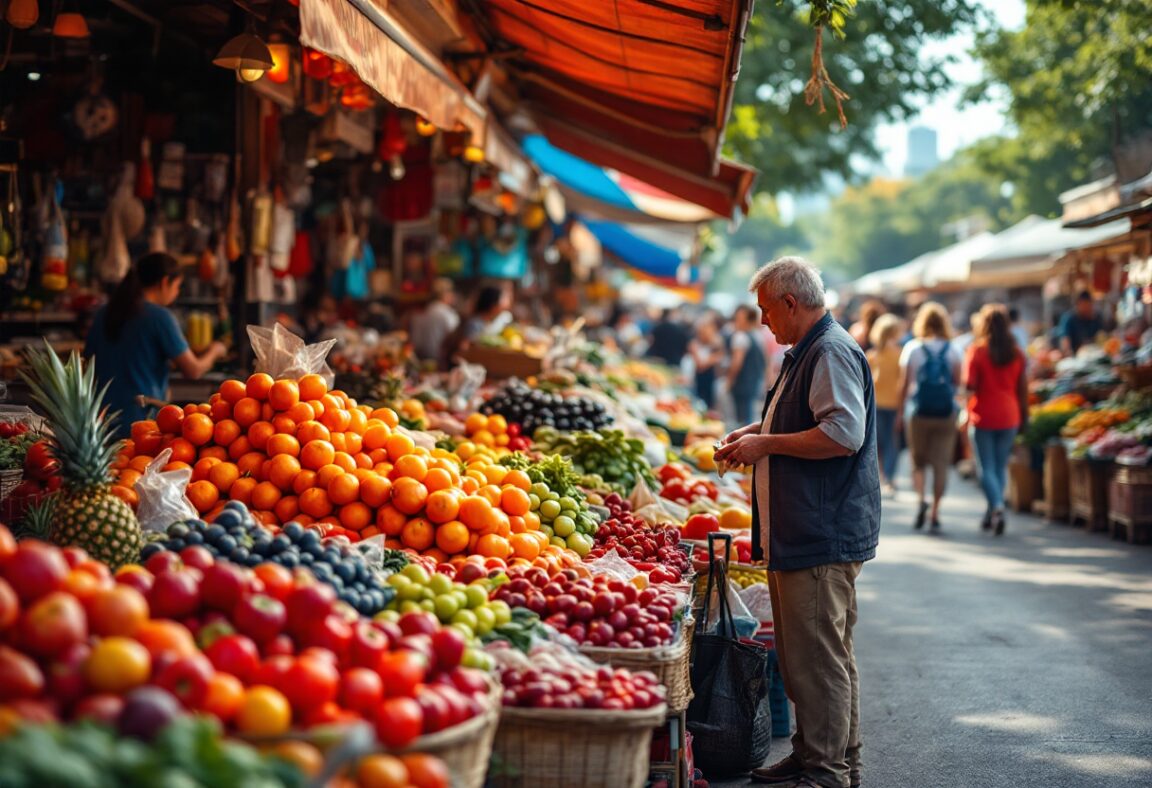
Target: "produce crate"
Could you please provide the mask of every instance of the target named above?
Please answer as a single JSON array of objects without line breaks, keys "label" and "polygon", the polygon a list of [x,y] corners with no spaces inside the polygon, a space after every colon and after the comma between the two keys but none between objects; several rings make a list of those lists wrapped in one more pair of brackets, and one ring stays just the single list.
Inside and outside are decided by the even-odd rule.
[{"label": "produce crate", "polygon": [[434,755],[442,759],[450,771],[452,788],[480,788],[484,785],[502,710],[502,689],[494,680],[483,713],[460,724],[444,730],[422,736],[400,752],[424,753]]},{"label": "produce crate", "polygon": [[1050,520],[1067,520],[1070,506],[1069,493],[1069,475],[1066,449],[1061,441],[1052,441],[1045,448],[1044,456],[1043,485],[1046,517]]},{"label": "produce crate", "polygon": [[544,372],[544,361],[521,352],[498,348],[481,346],[473,344],[459,354],[461,358],[470,363],[481,365],[486,369],[488,381],[513,377],[526,378]]},{"label": "produce crate", "polygon": [[1152,468],[1118,465],[1109,485],[1108,514],[1109,533],[1114,539],[1126,534],[1128,543],[1147,542],[1152,535]]},{"label": "produce crate", "polygon": [[1006,496],[1008,503],[1015,512],[1030,512],[1034,501],[1040,496],[1042,487],[1041,473],[1033,469],[1030,459],[1022,461],[1014,454],[1008,467],[1009,475]]},{"label": "produce crate", "polygon": [[608,664],[615,668],[625,668],[632,671],[649,671],[655,674],[666,690],[666,700],[670,713],[678,713],[686,709],[693,696],[690,678],[690,663],[691,645],[695,628],[694,618],[686,614],[680,623],[679,630],[672,644],[642,649],[581,646],[579,651],[599,664]]},{"label": "produce crate", "polygon": [[1070,517],[1073,524],[1083,521],[1088,531],[1106,530],[1108,526],[1108,487],[1112,465],[1083,458],[1068,458],[1069,474]]},{"label": "produce crate", "polygon": [[1127,384],[1131,389],[1138,389],[1152,386],[1152,365],[1147,365],[1143,366],[1120,366],[1113,368],[1119,378]]},{"label": "produce crate", "polygon": [[641,788],[647,779],[653,730],[664,722],[667,712],[665,704],[650,709],[635,711],[619,711],[504,708],[493,747],[493,768],[489,776],[489,784],[495,788]]}]

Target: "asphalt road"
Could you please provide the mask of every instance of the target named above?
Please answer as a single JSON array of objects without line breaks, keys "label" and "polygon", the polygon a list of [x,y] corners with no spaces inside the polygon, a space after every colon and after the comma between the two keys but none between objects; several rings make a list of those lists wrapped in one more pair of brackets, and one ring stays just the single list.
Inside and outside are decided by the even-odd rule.
[{"label": "asphalt road", "polygon": [[[1149,788],[1152,784],[1152,547],[1110,541],[1107,535],[1022,515],[1010,515],[1006,534],[998,539],[978,529],[984,503],[974,483],[952,480],[939,535],[911,531],[914,501],[907,491],[885,505],[878,558],[866,565],[858,584],[857,656],[861,675],[865,788],[993,788],[1023,786],[1042,788]],[[788,739],[776,739],[769,763],[791,752]],[[715,786],[746,785],[746,781],[724,781]]]}]

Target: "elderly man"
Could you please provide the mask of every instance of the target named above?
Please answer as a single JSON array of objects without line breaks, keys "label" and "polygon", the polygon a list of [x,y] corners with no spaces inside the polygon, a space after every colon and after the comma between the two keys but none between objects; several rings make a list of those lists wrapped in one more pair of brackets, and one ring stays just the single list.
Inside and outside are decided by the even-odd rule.
[{"label": "elderly man", "polygon": [[857,342],[826,312],[824,289],[819,272],[804,260],[788,257],[763,266],[752,279],[750,291],[756,294],[763,321],[781,344],[790,345],[779,378],[767,397],[762,420],[727,434],[716,458],[754,467],[754,551],[767,558],[779,663],[788,696],[795,702],[797,722],[792,755],[773,765],[752,771],[752,780],[776,785],[841,788],[860,784],[859,689],[853,646],[853,629],[857,615],[855,583],[863,562],[874,557],[878,539],[880,507],[873,386],[868,363]]}]

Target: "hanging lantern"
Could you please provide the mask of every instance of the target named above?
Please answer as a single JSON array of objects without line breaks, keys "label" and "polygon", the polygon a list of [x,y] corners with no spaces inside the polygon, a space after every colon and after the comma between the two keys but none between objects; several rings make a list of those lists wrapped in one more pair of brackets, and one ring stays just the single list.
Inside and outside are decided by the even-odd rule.
[{"label": "hanging lantern", "polygon": [[37,0],[11,0],[5,14],[6,21],[14,28],[22,30],[31,28],[37,22],[39,12]]},{"label": "hanging lantern", "polygon": [[522,225],[529,230],[535,230],[542,227],[547,217],[544,207],[538,203],[532,203],[525,208],[522,218]]},{"label": "hanging lantern", "polygon": [[348,64],[334,60],[333,63],[332,73],[328,79],[330,85],[334,88],[342,88],[353,83],[359,79],[355,72],[351,68]]},{"label": "hanging lantern", "polygon": [[215,65],[236,71],[238,81],[246,83],[256,82],[275,65],[268,47],[260,38],[250,33],[243,33],[226,42],[213,61]]},{"label": "hanging lantern", "polygon": [[361,111],[369,109],[375,104],[375,97],[373,91],[361,81],[357,82],[344,88],[341,93],[340,102],[342,106],[355,111]]},{"label": "hanging lantern", "polygon": [[423,137],[429,137],[434,135],[437,130],[436,126],[422,116],[417,115],[415,121],[415,128],[418,134]]},{"label": "hanging lantern", "polygon": [[319,80],[326,80],[331,76],[335,62],[326,54],[310,48],[303,49],[302,65],[303,71],[308,77]]},{"label": "hanging lantern", "polygon": [[57,16],[54,23],[52,33],[57,38],[83,39],[90,37],[90,31],[87,23],[83,15],[77,12],[60,12]]},{"label": "hanging lantern", "polygon": [[271,43],[268,48],[273,60],[273,67],[266,73],[266,77],[273,83],[282,84],[287,82],[291,75],[291,46],[286,43]]},{"label": "hanging lantern", "polygon": [[407,141],[397,112],[389,112],[385,116],[378,148],[378,155],[381,160],[388,162],[390,177],[394,180],[401,180],[406,174],[402,156],[407,147]]},{"label": "hanging lantern", "polygon": [[469,145],[464,149],[463,156],[464,160],[470,163],[477,164],[485,162],[484,150],[478,146],[473,145]]},{"label": "hanging lantern", "polygon": [[517,213],[519,206],[519,198],[513,192],[507,191],[503,191],[497,199],[497,203],[505,214],[511,215]]}]

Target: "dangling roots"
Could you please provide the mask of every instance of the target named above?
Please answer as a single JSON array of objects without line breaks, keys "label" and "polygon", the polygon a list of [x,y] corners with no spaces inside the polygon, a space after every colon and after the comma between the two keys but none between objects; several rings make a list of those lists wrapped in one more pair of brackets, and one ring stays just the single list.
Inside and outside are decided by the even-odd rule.
[{"label": "dangling roots", "polygon": [[816,33],[811,75],[805,86],[804,92],[805,102],[809,106],[819,102],[819,111],[822,115],[826,110],[823,95],[824,89],[827,88],[835,101],[841,128],[845,128],[848,124],[843,108],[843,102],[850,100],[850,96],[834,84],[824,64],[822,54],[823,26],[818,25],[814,28]]}]

